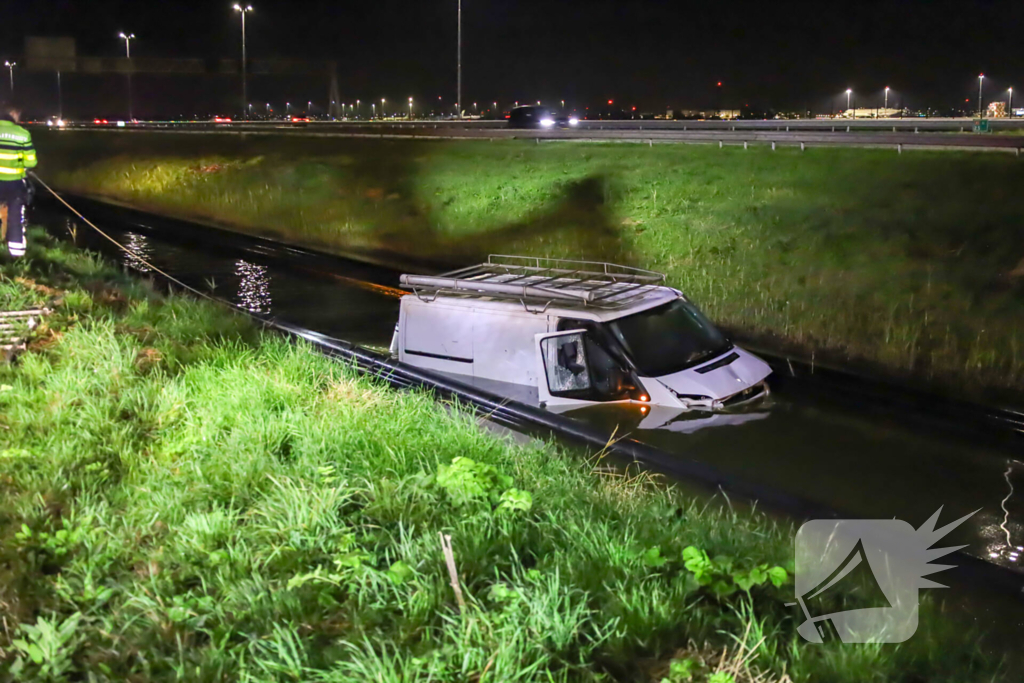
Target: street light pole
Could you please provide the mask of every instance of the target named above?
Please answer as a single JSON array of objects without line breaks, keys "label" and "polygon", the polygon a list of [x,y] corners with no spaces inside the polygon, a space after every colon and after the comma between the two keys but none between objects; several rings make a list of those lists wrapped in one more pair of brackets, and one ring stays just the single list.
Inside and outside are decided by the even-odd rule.
[{"label": "street light pole", "polygon": [[1013,110],[1012,106],[1013,98],[1013,88],[1009,86],[1008,91],[1009,96],[1008,109],[1008,117],[1013,119]]},{"label": "street light pole", "polygon": [[244,104],[248,101],[247,94],[247,75],[246,34],[246,27],[245,18],[247,13],[252,12],[254,8],[250,5],[242,6],[236,3],[232,8],[241,14],[242,40],[242,60],[241,64],[242,86],[243,116],[247,118],[248,114]]},{"label": "street light pole", "polygon": [[128,61],[127,85],[128,89],[128,102],[129,120],[134,119],[133,112],[132,81],[132,68],[130,50],[130,42],[137,37],[133,34],[127,34],[120,32],[119,38],[125,40],[126,52],[126,57]]},{"label": "street light pole", "polygon": [[851,103],[852,89],[848,88],[846,92],[847,96],[847,109],[850,110],[850,115],[851,119],[855,117],[851,107]]},{"label": "street light pole", "polygon": [[982,100],[983,94],[983,86],[984,74],[979,74],[979,85],[978,108],[978,115],[979,119],[982,118],[983,114]]},{"label": "street light pole", "polygon": [[385,118],[385,98],[381,98],[381,102],[382,106],[381,111],[381,119]]},{"label": "street light pole", "polygon": [[457,61],[457,98],[456,105],[458,118],[463,118],[461,113],[462,91],[462,21],[461,0],[458,0],[458,38]]},{"label": "street light pole", "polygon": [[884,106],[883,109],[887,110],[888,108],[888,98],[890,89],[887,85],[885,88]]},{"label": "street light pole", "polygon": [[136,39],[136,36],[133,34],[126,34],[123,32],[119,33],[119,38],[125,41],[126,49],[126,58],[130,60],[131,59],[130,50],[130,41]]},{"label": "street light pole", "polygon": [[413,117],[413,97],[410,96],[408,101],[409,103],[409,120],[411,121]]},{"label": "street light pole", "polygon": [[13,97],[14,91],[14,83],[13,70],[17,63],[9,61],[5,61],[5,66],[9,69],[10,83],[10,90]]}]

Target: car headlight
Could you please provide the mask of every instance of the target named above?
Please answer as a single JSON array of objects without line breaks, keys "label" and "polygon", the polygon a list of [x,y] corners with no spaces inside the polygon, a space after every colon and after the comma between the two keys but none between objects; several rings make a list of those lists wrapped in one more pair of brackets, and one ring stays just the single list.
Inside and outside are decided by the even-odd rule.
[{"label": "car headlight", "polygon": [[579,120],[577,117],[571,117],[569,120],[569,124],[574,126],[579,124]]},{"label": "car headlight", "polygon": [[550,127],[554,125],[554,119],[550,118],[542,118],[540,121],[541,126],[546,127]]}]

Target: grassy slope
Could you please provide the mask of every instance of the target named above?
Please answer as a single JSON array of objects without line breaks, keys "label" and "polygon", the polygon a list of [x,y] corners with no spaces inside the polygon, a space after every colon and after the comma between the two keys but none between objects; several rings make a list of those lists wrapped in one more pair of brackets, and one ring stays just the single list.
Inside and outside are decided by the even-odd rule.
[{"label": "grassy slope", "polygon": [[[379,680],[644,680],[682,649],[696,657],[691,641],[736,649],[735,637],[757,648],[755,666],[788,671],[797,680],[858,681],[987,680],[994,663],[978,655],[978,639],[926,604],[916,639],[902,646],[807,646],[795,636],[795,611],[782,605],[792,588],[765,585],[721,598],[696,585],[680,559],[689,544],[735,558],[736,569],[786,560],[790,528],[694,500],[646,481],[606,475],[550,447],[517,447],[481,432],[458,408],[446,413],[424,394],[398,394],[352,376],[346,369],[216,309],[127,283],[88,257],[35,243],[26,262],[0,269],[0,308],[49,303],[55,311],[14,364],[0,366],[0,670],[39,680]],[[473,480],[443,473],[461,455],[509,475],[492,493],[511,487],[532,493],[532,506],[509,511],[468,484],[490,487],[497,474]],[[439,546],[438,531],[451,534],[468,616],[459,616]]]},{"label": "grassy slope", "polygon": [[168,136],[51,134],[38,136],[46,175],[65,188],[111,196],[154,208],[329,247],[379,247],[423,257],[466,262],[490,251],[616,258],[661,270],[725,325],[831,358],[867,361],[897,372],[957,385],[994,388],[1019,397],[1024,384],[1024,169],[1012,156],[924,151],[898,156],[887,150],[782,150],[601,144],[536,144],[520,142],[398,142]]}]

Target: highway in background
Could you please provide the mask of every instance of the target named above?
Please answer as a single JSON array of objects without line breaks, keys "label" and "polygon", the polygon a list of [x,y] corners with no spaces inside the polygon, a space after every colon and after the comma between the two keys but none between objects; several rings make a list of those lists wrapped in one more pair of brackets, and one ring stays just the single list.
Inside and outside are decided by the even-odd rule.
[{"label": "highway in background", "polygon": [[289,122],[283,121],[223,122],[138,122],[120,126],[116,124],[67,124],[64,130],[149,131],[238,134],[277,134],[342,137],[470,139],[535,139],[539,141],[591,141],[643,143],[683,143],[751,146],[756,145],[808,147],[817,146],[889,147],[897,151],[916,148],[989,150],[1009,152],[1019,155],[1024,147],[1024,119],[990,119],[991,133],[973,133],[971,119],[872,119],[851,121],[843,119],[807,120],[671,121],[667,120],[582,120],[572,128],[528,129],[509,128],[504,121],[484,120],[446,120],[330,121]]}]

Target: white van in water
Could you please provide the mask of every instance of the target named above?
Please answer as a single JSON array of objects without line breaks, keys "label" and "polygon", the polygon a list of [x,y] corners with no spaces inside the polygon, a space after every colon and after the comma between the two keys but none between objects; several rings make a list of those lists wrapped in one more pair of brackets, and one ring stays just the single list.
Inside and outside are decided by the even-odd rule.
[{"label": "white van in water", "polygon": [[403,297],[391,351],[403,363],[440,373],[517,400],[559,409],[605,402],[636,402],[679,409],[713,410],[754,400],[767,394],[768,364],[730,342],[680,291],[665,286],[663,274],[613,264],[511,256],[490,256],[488,262],[437,276],[401,275],[401,285],[413,292]]}]

